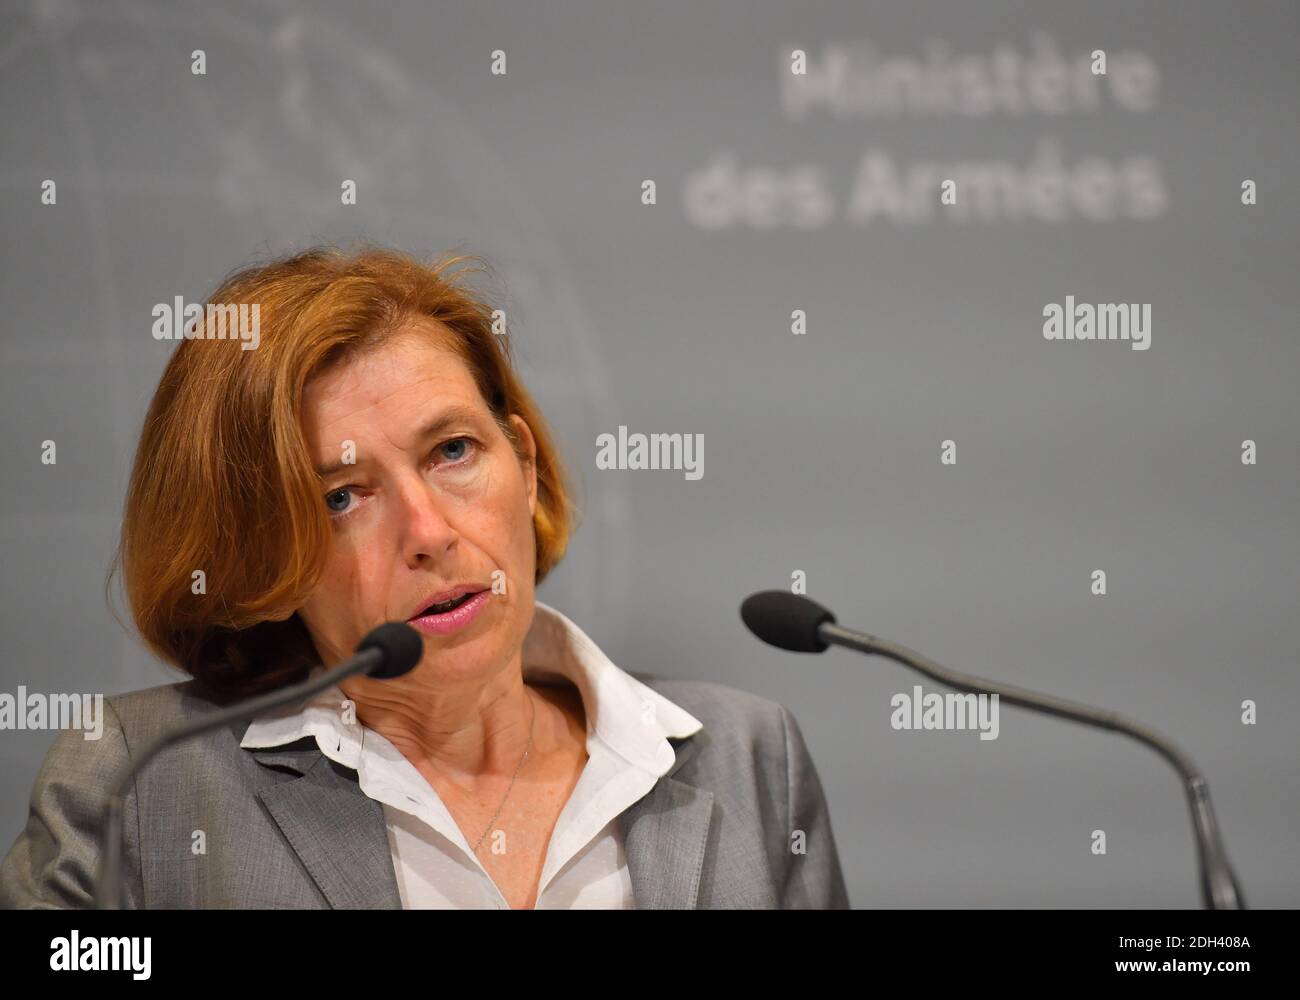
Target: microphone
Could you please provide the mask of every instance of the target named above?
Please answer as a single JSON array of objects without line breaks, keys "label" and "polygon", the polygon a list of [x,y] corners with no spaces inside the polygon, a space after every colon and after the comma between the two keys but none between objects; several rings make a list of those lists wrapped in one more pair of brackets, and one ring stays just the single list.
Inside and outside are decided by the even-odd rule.
[{"label": "microphone", "polygon": [[746,626],[763,642],[793,652],[822,652],[832,644],[892,659],[944,685],[966,693],[993,694],[1011,704],[1099,728],[1116,731],[1149,746],[1171,763],[1182,779],[1189,802],[1199,861],[1201,894],[1206,909],[1245,909],[1245,900],[1221,840],[1206,780],[1187,753],[1150,727],[1110,711],[949,670],[907,648],[871,634],[841,627],[832,613],[809,598],[774,589],[753,594],[743,601],[740,614]]},{"label": "microphone", "polygon": [[124,767],[112,786],[105,814],[102,856],[96,898],[97,909],[120,909],[120,898],[123,807],[126,790],[139,770],[166,747],[228,724],[310,696],[352,675],[362,673],[377,679],[394,679],[411,671],[419,662],[424,651],[420,634],[407,623],[394,621],[379,625],[362,639],[354,656],[335,667],[305,681],[252,698],[211,713],[162,734]]}]

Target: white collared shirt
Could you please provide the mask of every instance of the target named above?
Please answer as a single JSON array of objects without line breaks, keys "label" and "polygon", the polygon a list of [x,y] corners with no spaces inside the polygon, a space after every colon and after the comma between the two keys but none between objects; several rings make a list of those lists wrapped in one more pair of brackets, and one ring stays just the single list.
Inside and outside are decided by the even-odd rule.
[{"label": "white collared shirt", "polygon": [[[536,909],[627,909],[636,906],[616,817],[646,794],[677,758],[667,738],[690,736],[703,724],[680,707],[615,665],[577,625],[554,608],[535,600],[535,616],[523,646],[523,676],[533,683],[572,683],[579,689],[586,716],[588,760],[553,830],[538,888]],[[401,902],[406,909],[510,908],[508,903],[475,854],[436,791],[389,740],[355,720],[344,722],[344,713],[354,706],[335,685],[303,703],[259,717],[250,724],[240,746],[257,748],[283,745],[312,734],[324,755],[358,772],[360,790],[382,804]]]}]

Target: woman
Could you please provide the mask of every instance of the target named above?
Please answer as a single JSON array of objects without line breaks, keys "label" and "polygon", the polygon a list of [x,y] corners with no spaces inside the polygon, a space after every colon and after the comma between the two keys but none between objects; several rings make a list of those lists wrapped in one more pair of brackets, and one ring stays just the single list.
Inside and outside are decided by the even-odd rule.
[{"label": "woman", "polygon": [[212,293],[210,304],[256,306],[256,337],[218,339],[211,318],[173,353],[150,406],[131,477],[118,555],[136,626],[150,649],[193,679],[109,698],[103,739],[62,732],[37,775],[28,825],[0,867],[0,903],[10,907],[83,907],[93,903],[105,787],[136,747],[213,706],[290,683],[352,656],[361,637],[382,621],[406,620],[422,633],[424,652],[417,669],[393,681],[354,676],[303,704],[174,746],[143,768],[125,802],[123,905],[137,907],[677,908],[848,907],[824,793],[795,719],[777,703],[719,685],[623,672],[566,616],[534,599],[534,589],[563,557],[573,518],[565,478],[543,417],[519,380],[487,306],[451,270],[458,257],[427,266],[394,251],[319,249],[237,273]]}]

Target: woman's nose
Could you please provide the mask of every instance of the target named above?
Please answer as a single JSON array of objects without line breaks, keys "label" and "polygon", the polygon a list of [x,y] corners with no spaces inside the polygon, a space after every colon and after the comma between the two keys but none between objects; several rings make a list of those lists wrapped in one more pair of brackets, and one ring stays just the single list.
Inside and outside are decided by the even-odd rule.
[{"label": "woman's nose", "polygon": [[397,516],[402,520],[399,527],[403,540],[404,550],[408,560],[414,562],[422,555],[435,556],[444,552],[459,536],[451,518],[451,501],[446,496],[439,494],[426,480],[416,477],[401,486],[398,492]]}]

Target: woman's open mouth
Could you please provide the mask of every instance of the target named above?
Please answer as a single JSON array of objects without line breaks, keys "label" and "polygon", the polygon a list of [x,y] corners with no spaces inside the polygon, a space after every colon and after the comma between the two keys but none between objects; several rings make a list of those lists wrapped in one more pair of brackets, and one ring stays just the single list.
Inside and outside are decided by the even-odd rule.
[{"label": "woman's open mouth", "polygon": [[485,590],[472,594],[462,595],[460,598],[430,607],[408,623],[422,632],[434,635],[445,635],[463,628],[476,618],[488,601],[491,592]]}]

